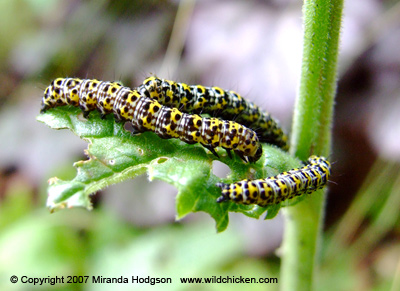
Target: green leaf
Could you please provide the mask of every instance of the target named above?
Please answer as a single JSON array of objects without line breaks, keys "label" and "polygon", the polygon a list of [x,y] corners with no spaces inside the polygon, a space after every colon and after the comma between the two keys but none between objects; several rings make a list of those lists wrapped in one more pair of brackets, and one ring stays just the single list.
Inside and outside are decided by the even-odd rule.
[{"label": "green leaf", "polygon": [[[85,207],[91,209],[90,195],[110,185],[147,173],[149,180],[157,179],[165,181],[175,186],[178,190],[176,202],[177,219],[181,219],[190,212],[203,211],[208,213],[216,220],[217,231],[223,231],[228,225],[229,219],[228,212],[240,212],[250,217],[258,218],[268,209],[267,219],[273,218],[278,212],[281,206],[293,205],[305,197],[301,197],[280,204],[267,207],[262,207],[251,205],[241,205],[231,202],[217,203],[216,199],[221,195],[220,189],[215,185],[222,180],[212,173],[212,163],[216,158],[213,154],[198,144],[194,145],[186,144],[177,139],[162,139],[152,132],[147,132],[133,136],[124,129],[124,125],[115,122],[111,115],[102,121],[97,112],[92,112],[87,120],[83,118],[78,108],[68,107],[60,107],[49,110],[45,113],[38,116],[38,120],[55,129],[67,128],[89,143],[88,149],[84,150],[89,160],[75,162],[78,174],[72,181],[64,181],[54,177],[49,180],[47,207],[52,211],[64,208],[79,207]],[[237,155],[230,159],[222,148],[216,149],[221,157],[220,161],[229,166],[231,173],[223,182],[232,183],[246,178],[255,179],[273,176],[283,171],[299,166],[299,161],[274,146],[263,145],[264,154],[256,164],[245,164]]]}]

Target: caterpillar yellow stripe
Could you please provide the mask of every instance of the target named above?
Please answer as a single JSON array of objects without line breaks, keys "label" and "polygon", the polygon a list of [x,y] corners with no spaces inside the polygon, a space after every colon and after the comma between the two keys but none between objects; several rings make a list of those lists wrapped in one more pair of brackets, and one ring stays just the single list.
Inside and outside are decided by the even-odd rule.
[{"label": "caterpillar yellow stripe", "polygon": [[252,130],[236,122],[223,120],[216,118],[204,118],[196,114],[191,115],[180,111],[176,108],[172,108],[162,105],[156,100],[144,95],[140,90],[126,87],[117,82],[100,81],[95,79],[63,78],[57,78],[45,90],[42,104],[41,113],[51,108],[66,105],[79,106],[83,113],[84,117],[88,117],[89,113],[94,110],[98,110],[103,118],[108,114],[112,113],[117,121],[131,121],[134,132],[139,133],[146,131],[154,132],[163,139],[177,138],[189,144],[200,143],[218,157],[215,147],[223,147],[230,154],[231,149],[246,162],[255,162],[262,156],[262,149],[256,133]]},{"label": "caterpillar yellow stripe", "polygon": [[327,184],[331,171],[331,165],[324,157],[312,156],[308,159],[308,164],[302,168],[296,169],[281,173],[275,176],[264,179],[252,180],[243,180],[232,184],[218,183],[216,185],[222,189],[221,195],[216,202],[232,201],[241,204],[256,204],[262,206],[277,204],[286,200],[305,194],[310,194],[315,191],[322,188]]}]

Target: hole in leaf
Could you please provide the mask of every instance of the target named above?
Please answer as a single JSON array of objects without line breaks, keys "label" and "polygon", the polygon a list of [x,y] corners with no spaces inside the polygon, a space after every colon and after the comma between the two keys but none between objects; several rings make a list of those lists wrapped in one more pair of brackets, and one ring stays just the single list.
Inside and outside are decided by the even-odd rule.
[{"label": "hole in leaf", "polygon": [[158,158],[157,161],[158,164],[161,164],[167,161],[168,159],[169,158],[162,157],[160,158]]},{"label": "hole in leaf", "polygon": [[212,164],[212,168],[213,174],[220,178],[226,178],[231,172],[230,168],[225,164],[217,160],[214,160]]}]

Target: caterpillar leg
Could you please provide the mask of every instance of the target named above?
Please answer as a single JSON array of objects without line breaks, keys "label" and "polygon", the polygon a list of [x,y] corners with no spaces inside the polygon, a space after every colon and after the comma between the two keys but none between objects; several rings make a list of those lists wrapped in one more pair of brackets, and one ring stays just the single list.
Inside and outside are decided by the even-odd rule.
[{"label": "caterpillar leg", "polygon": [[243,153],[239,151],[235,151],[236,154],[246,163],[250,162],[249,161],[248,157],[249,159],[249,157],[244,156],[244,155]]},{"label": "caterpillar leg", "polygon": [[82,111],[83,117],[87,119],[89,116],[90,111],[85,110],[85,108],[84,107],[80,107],[81,111]]},{"label": "caterpillar leg", "polygon": [[115,113],[113,114],[115,122],[120,123],[124,122],[127,120],[123,120],[118,114]]},{"label": "caterpillar leg", "polygon": [[143,132],[139,130],[139,129],[132,125],[132,127],[128,130],[130,131],[132,136],[138,135]]},{"label": "caterpillar leg", "polygon": [[50,107],[47,105],[43,103],[42,102],[42,106],[40,112],[41,114],[46,112]]},{"label": "caterpillar leg", "polygon": [[204,147],[210,151],[219,159],[220,157],[213,147],[209,145],[206,145],[201,143],[203,147]]},{"label": "caterpillar leg", "polygon": [[257,150],[255,155],[253,156],[245,156],[243,152],[239,151],[235,151],[236,154],[246,163],[254,163],[260,159],[262,155],[263,151],[261,145]]},{"label": "caterpillar leg", "polygon": [[232,159],[232,156],[231,149],[225,148],[224,146],[224,148],[226,151],[230,159]]}]

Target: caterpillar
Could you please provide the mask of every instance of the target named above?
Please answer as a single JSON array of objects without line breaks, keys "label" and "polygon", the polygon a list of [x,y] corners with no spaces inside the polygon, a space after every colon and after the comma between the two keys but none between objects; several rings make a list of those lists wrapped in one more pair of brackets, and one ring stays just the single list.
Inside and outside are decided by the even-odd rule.
[{"label": "caterpillar", "polygon": [[308,160],[308,164],[300,169],[295,168],[289,171],[281,173],[275,176],[264,179],[252,180],[244,180],[231,184],[219,183],[215,184],[222,189],[222,193],[216,202],[221,202],[230,200],[240,204],[256,204],[260,206],[266,206],[280,203],[281,202],[305,194],[309,194],[325,186],[331,173],[331,164],[323,157],[311,156]]},{"label": "caterpillar", "polygon": [[255,162],[262,156],[262,148],[254,131],[236,122],[223,120],[216,118],[204,118],[196,114],[191,115],[180,111],[176,108],[171,108],[162,105],[155,100],[142,95],[139,91],[123,86],[117,82],[100,81],[95,79],[57,78],[45,90],[41,109],[42,113],[53,107],[66,105],[79,106],[86,119],[90,112],[97,109],[102,119],[108,114],[112,113],[117,122],[131,121],[134,133],[140,133],[146,131],[153,131],[160,137],[164,139],[177,138],[189,144],[199,143],[212,152],[215,156],[219,157],[215,149],[219,146],[224,148],[231,158],[231,149],[246,162]]},{"label": "caterpillar", "polygon": [[286,151],[289,149],[288,138],[276,120],[273,119],[269,113],[265,112],[258,106],[242,97],[237,93],[233,91],[226,91],[218,87],[207,87],[200,85],[189,85],[159,78],[152,76],[144,81],[138,88],[142,95],[156,100],[166,106],[178,108],[183,112],[192,113],[207,113],[213,116],[219,116],[224,119],[233,120],[254,130],[257,134],[260,141],[275,145]]}]

